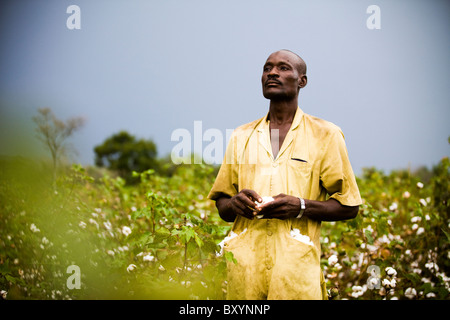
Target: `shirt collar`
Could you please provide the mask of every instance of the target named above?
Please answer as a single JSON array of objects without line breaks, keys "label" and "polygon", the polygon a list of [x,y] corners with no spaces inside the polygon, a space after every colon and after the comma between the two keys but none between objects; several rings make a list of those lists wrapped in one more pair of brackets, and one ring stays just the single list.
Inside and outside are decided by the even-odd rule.
[{"label": "shirt collar", "polygon": [[[304,113],[300,107],[298,107],[294,116],[293,122],[292,122],[291,126],[290,131],[297,129],[300,124]],[[264,121],[261,121],[257,129],[258,129],[258,131],[262,130],[267,126],[268,128],[269,124],[269,120],[268,115],[269,117],[269,111],[265,117],[264,116]]]}]

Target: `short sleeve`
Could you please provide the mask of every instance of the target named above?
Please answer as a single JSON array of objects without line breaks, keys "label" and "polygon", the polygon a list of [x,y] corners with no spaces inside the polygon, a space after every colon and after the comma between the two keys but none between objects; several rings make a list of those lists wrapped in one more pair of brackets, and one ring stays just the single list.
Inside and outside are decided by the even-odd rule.
[{"label": "short sleeve", "polygon": [[231,197],[238,193],[239,188],[238,185],[238,176],[237,153],[237,140],[236,129],[231,136],[225,154],[224,158],[213,186],[208,195],[208,199],[215,200],[223,196],[227,196]]},{"label": "short sleeve", "polygon": [[355,176],[350,163],[342,131],[339,129],[332,133],[322,159],[320,178],[323,186],[331,197],[338,201],[343,205],[350,206],[356,206],[362,203]]}]

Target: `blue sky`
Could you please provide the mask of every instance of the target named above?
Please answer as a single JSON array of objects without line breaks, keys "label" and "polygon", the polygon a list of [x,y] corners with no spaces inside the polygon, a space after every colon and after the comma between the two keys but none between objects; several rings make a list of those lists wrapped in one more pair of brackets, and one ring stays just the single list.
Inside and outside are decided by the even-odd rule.
[{"label": "blue sky", "polygon": [[[140,138],[152,139],[157,143],[159,156],[166,156],[178,142],[170,141],[175,129],[184,128],[194,133],[194,121],[202,121],[203,131],[213,128],[222,132],[261,117],[267,113],[269,103],[262,95],[260,80],[263,65],[270,52],[285,48],[296,52],[306,61],[308,68],[308,84],[300,93],[299,105],[306,112],[337,124],[344,132],[351,162],[356,173],[360,173],[363,167],[375,167],[386,170],[436,164],[442,157],[450,155],[450,149],[447,139],[450,134],[450,62],[449,21],[450,3],[446,1],[293,1],[201,1],[136,1],[116,0],[112,1],[52,0],[17,1],[7,0],[0,3],[0,154],[26,154],[41,148],[34,136],[32,118],[40,107],[50,107],[60,119],[83,115],[87,121],[85,126],[70,139],[78,154],[73,160],[85,164],[94,164],[93,148],[118,131],[125,130]],[[368,5],[377,4],[381,10],[381,30],[369,30],[366,25]],[[81,9],[81,30],[69,30],[65,23],[70,16],[65,9],[74,3]]]}]

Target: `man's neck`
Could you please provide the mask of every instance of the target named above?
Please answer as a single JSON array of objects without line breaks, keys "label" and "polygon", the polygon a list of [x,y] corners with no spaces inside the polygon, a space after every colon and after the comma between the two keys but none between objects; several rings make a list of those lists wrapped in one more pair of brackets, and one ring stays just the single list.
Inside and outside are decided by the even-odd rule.
[{"label": "man's neck", "polygon": [[275,101],[271,100],[270,105],[269,114],[269,118],[272,124],[281,125],[287,123],[291,123],[293,120],[298,107],[298,103],[296,100],[286,101]]}]

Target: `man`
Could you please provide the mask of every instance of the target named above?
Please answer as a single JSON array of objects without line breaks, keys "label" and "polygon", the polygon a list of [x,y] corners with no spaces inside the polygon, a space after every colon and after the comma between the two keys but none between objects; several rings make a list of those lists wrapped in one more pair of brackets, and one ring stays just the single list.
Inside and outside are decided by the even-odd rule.
[{"label": "man", "polygon": [[[327,299],[324,277],[320,269],[320,221],[333,221],[355,218],[358,212],[361,198],[349,160],[342,132],[340,128],[331,123],[306,114],[298,106],[299,91],[307,85],[306,65],[302,58],[287,49],[270,54],[263,68],[262,81],[263,96],[271,101],[267,116],[239,127],[234,131],[228,144],[224,161],[208,198],[215,200],[221,219],[235,223],[223,249],[232,252],[237,263],[228,262],[228,299]],[[273,197],[273,201],[260,205],[264,197]]]}]

